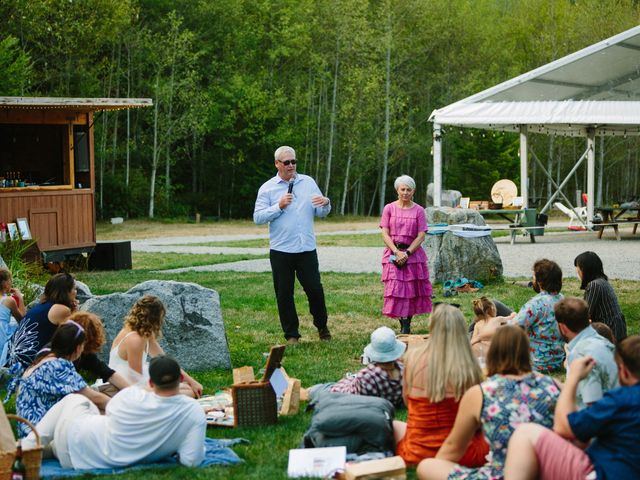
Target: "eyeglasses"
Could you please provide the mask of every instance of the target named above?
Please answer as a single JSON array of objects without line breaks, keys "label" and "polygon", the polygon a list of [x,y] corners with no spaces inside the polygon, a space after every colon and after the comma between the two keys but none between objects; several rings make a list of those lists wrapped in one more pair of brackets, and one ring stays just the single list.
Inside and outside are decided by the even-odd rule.
[{"label": "eyeglasses", "polygon": [[64,323],[67,324],[71,324],[78,328],[75,336],[75,338],[78,338],[81,333],[84,333],[84,329],[81,325],[76,322],[72,320],[68,320]]},{"label": "eyeglasses", "polygon": [[293,160],[287,160],[283,161],[279,160],[277,161],[285,166],[294,165],[296,165],[297,162],[296,159],[291,159]]}]

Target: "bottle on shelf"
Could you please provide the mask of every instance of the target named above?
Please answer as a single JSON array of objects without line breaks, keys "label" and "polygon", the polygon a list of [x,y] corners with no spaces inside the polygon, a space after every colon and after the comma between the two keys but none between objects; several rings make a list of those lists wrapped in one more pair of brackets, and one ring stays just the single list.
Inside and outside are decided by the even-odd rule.
[{"label": "bottle on shelf", "polygon": [[19,440],[17,447],[15,459],[12,465],[11,472],[11,480],[26,480],[26,468],[23,462],[22,455],[22,448]]}]

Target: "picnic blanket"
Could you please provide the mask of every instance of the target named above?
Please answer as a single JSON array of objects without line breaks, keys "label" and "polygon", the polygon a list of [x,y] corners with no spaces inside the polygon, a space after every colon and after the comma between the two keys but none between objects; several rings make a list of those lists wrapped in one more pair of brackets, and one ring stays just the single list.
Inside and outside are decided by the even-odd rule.
[{"label": "picnic blanket", "polygon": [[[127,467],[81,470],[63,468],[57,459],[45,459],[42,463],[40,475],[42,480],[80,476],[88,474],[99,475],[107,475],[120,474],[136,470],[167,468],[177,467],[179,463],[175,457],[169,457],[161,461],[155,463],[145,464],[138,464]],[[206,451],[205,458],[199,467],[204,467],[214,465],[233,465],[244,462],[233,450],[227,447],[241,443],[249,443],[248,440],[240,438],[234,439],[218,439],[206,438],[205,443]]]}]

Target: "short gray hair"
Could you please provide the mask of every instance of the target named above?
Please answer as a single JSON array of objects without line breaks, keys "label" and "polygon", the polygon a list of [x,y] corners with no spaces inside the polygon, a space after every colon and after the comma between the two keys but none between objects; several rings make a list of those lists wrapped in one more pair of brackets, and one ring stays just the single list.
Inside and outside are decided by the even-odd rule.
[{"label": "short gray hair", "polygon": [[274,154],[275,160],[278,161],[282,155],[286,152],[288,152],[292,153],[294,159],[296,158],[296,154],[294,149],[292,147],[288,146],[279,146],[281,147],[277,148]]},{"label": "short gray hair", "polygon": [[416,184],[413,178],[407,175],[402,175],[398,177],[397,177],[394,182],[394,188],[397,190],[400,186],[401,185],[405,185],[414,190],[416,189]]}]

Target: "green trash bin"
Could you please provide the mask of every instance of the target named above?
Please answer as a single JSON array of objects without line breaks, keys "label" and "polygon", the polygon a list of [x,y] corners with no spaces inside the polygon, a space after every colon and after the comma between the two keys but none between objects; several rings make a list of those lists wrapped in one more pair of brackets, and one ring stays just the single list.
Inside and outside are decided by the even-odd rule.
[{"label": "green trash bin", "polygon": [[534,236],[544,236],[544,224],[545,223],[538,221],[537,209],[533,208],[528,208],[524,210],[524,216],[522,220],[522,225],[528,227],[540,227],[538,228],[532,228],[527,231]]}]

